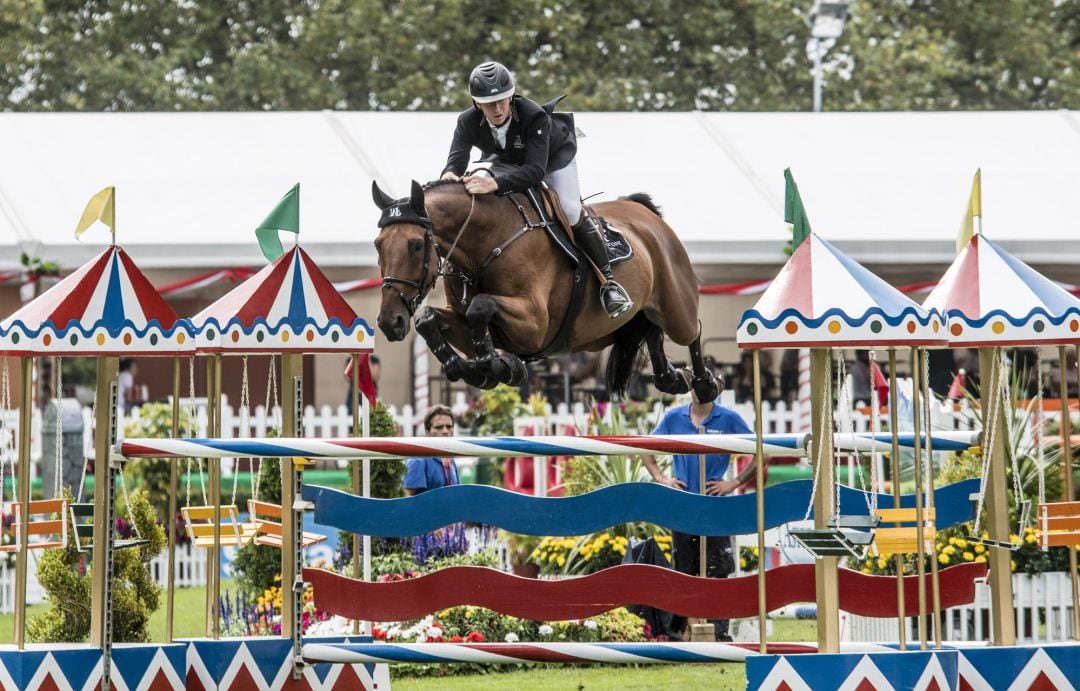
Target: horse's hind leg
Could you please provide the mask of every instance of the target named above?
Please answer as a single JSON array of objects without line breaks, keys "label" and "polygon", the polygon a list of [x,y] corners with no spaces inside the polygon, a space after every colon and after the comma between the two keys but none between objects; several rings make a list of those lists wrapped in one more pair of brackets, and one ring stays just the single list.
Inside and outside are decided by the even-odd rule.
[{"label": "horse's hind leg", "polygon": [[656,389],[664,393],[673,394],[682,394],[690,391],[691,381],[691,374],[685,369],[675,368],[665,353],[663,347],[664,334],[659,327],[649,329],[645,339],[654,375],[654,385]]},{"label": "horse's hind leg", "polygon": [[528,380],[528,371],[521,359],[514,354],[496,352],[489,327],[498,309],[498,304],[490,295],[480,294],[473,299],[466,311],[466,318],[472,332],[472,343],[476,356],[476,363],[480,370],[496,381],[513,386],[520,386]]},{"label": "horse's hind leg", "polygon": [[689,346],[693,376],[690,382],[698,401],[711,401],[716,399],[723,387],[722,382],[705,363],[701,347],[700,328],[699,322],[699,334]]}]

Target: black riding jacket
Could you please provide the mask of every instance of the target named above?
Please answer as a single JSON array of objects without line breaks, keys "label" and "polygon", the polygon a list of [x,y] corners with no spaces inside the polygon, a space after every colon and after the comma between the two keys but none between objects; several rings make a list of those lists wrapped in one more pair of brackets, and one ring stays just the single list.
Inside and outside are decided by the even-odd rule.
[{"label": "black riding jacket", "polygon": [[512,97],[510,121],[506,136],[506,149],[500,148],[487,121],[478,107],[474,106],[462,112],[458,118],[444,173],[448,171],[460,176],[466,171],[472,147],[476,147],[485,155],[494,155],[498,161],[513,165],[509,170],[499,169],[494,175],[498,188],[498,193],[519,192],[538,186],[547,173],[563,168],[573,160],[576,154],[576,139],[572,116],[567,113],[551,114],[558,100],[542,106],[527,98],[516,95]]}]

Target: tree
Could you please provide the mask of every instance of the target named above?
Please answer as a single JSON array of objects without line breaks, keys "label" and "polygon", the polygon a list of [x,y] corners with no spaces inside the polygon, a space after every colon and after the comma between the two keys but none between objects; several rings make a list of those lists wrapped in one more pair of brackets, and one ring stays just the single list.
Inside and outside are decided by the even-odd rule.
[{"label": "tree", "polygon": [[[114,554],[112,589],[113,593],[113,635],[116,642],[146,642],[150,639],[148,627],[150,616],[159,607],[161,590],[150,575],[149,562],[164,549],[166,541],[164,529],[158,524],[145,492],[137,491],[130,495],[129,513],[141,536],[147,543],[141,546],[116,550]],[[79,642],[87,639],[91,625],[91,570],[85,567],[89,561],[88,555],[76,551],[73,540],[65,547],[46,550],[41,553],[38,568],[38,579],[48,595],[49,609],[27,621],[27,633],[30,640],[40,642]]]}]

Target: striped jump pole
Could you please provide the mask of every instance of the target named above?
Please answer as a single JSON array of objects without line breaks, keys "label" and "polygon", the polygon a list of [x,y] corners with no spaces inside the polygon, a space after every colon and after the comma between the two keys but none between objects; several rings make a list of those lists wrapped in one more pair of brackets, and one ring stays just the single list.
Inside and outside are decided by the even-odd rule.
[{"label": "striped jump pole", "polygon": [[[758,653],[758,643],[717,643],[707,642],[581,643],[559,642],[515,643],[381,643],[305,644],[303,648],[304,660],[309,663],[478,663],[511,664],[523,662],[568,663],[665,664],[741,662]],[[784,655],[818,653],[816,643],[769,643],[765,654]],[[896,647],[870,643],[844,642],[841,652],[892,652]]]},{"label": "striped jump pole", "polygon": [[[119,453],[126,458],[198,457],[203,458],[241,457],[365,458],[453,457],[558,456],[653,454],[754,454],[756,439],[752,434],[718,435],[676,435],[477,437],[419,437],[318,439],[310,438],[150,439],[131,438],[119,443]],[[765,456],[801,457],[806,455],[807,435],[769,435],[765,441]]]},{"label": "striped jump pole", "polygon": [[[129,438],[119,443],[118,452],[126,458],[155,458],[290,457],[352,459],[365,458],[454,457],[505,457],[659,454],[727,454],[750,455],[755,453],[756,437],[751,434],[685,435],[560,436],[344,438],[337,439],[291,438],[174,439]],[[765,457],[806,457],[809,434],[773,434],[763,436]],[[891,445],[892,437],[887,434],[834,434],[834,443],[842,450],[869,452]],[[979,432],[944,432],[933,435],[935,450],[962,450],[978,443],[981,436]],[[916,436],[908,434],[900,437],[900,448],[914,447]],[[920,444],[925,444],[925,437],[919,437]]]}]

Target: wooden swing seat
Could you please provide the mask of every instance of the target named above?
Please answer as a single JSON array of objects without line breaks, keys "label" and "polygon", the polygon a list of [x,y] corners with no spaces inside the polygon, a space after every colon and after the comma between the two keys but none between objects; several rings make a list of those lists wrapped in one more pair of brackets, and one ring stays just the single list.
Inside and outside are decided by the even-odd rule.
[{"label": "wooden swing seat", "polygon": [[220,540],[217,545],[223,547],[247,545],[255,536],[255,525],[251,523],[242,523],[239,519],[239,512],[236,505],[223,505],[219,507],[209,506],[190,506],[181,508],[187,534],[196,548],[213,548],[215,543],[214,537],[215,529],[215,509],[220,510]]},{"label": "wooden swing seat", "polygon": [[[30,500],[28,507],[27,549],[43,549],[64,547],[67,543],[67,525],[66,521],[67,499]],[[19,552],[21,537],[21,502],[13,502],[14,528],[14,544],[0,545],[0,552]],[[32,536],[45,536],[45,539],[31,540]]]},{"label": "wooden swing seat", "polygon": [[826,528],[803,528],[790,530],[789,534],[806,549],[817,557],[834,556],[840,557],[853,556],[861,559],[874,538],[873,529],[878,525],[878,518],[870,516],[853,516],[837,515],[828,519]]},{"label": "wooden swing seat", "polygon": [[[256,533],[255,542],[258,544],[281,549],[282,545],[282,521],[283,511],[281,505],[249,499],[248,504],[250,518],[254,523]],[[302,537],[302,547],[307,547],[325,541],[328,537],[319,533],[303,532]]]},{"label": "wooden swing seat", "polygon": [[[89,552],[93,547],[94,517],[95,507],[93,503],[72,503],[69,507],[70,520],[71,520],[74,545],[79,552]],[[147,539],[132,538],[128,539],[113,539],[113,549],[121,549],[137,547],[150,543]]]},{"label": "wooden swing seat", "polygon": [[[898,525],[918,523],[918,511],[913,508],[892,509],[879,509],[875,512],[882,523],[898,524],[892,527],[878,527],[872,547],[875,554],[906,554],[918,552],[917,525]],[[937,513],[934,508],[923,508],[922,512],[923,518],[923,552],[933,555],[936,533],[933,523]]]},{"label": "wooden swing seat", "polygon": [[1080,501],[1041,503],[1038,508],[1038,523],[1037,538],[1039,546],[1044,549],[1057,546],[1069,546],[1080,545]]}]

